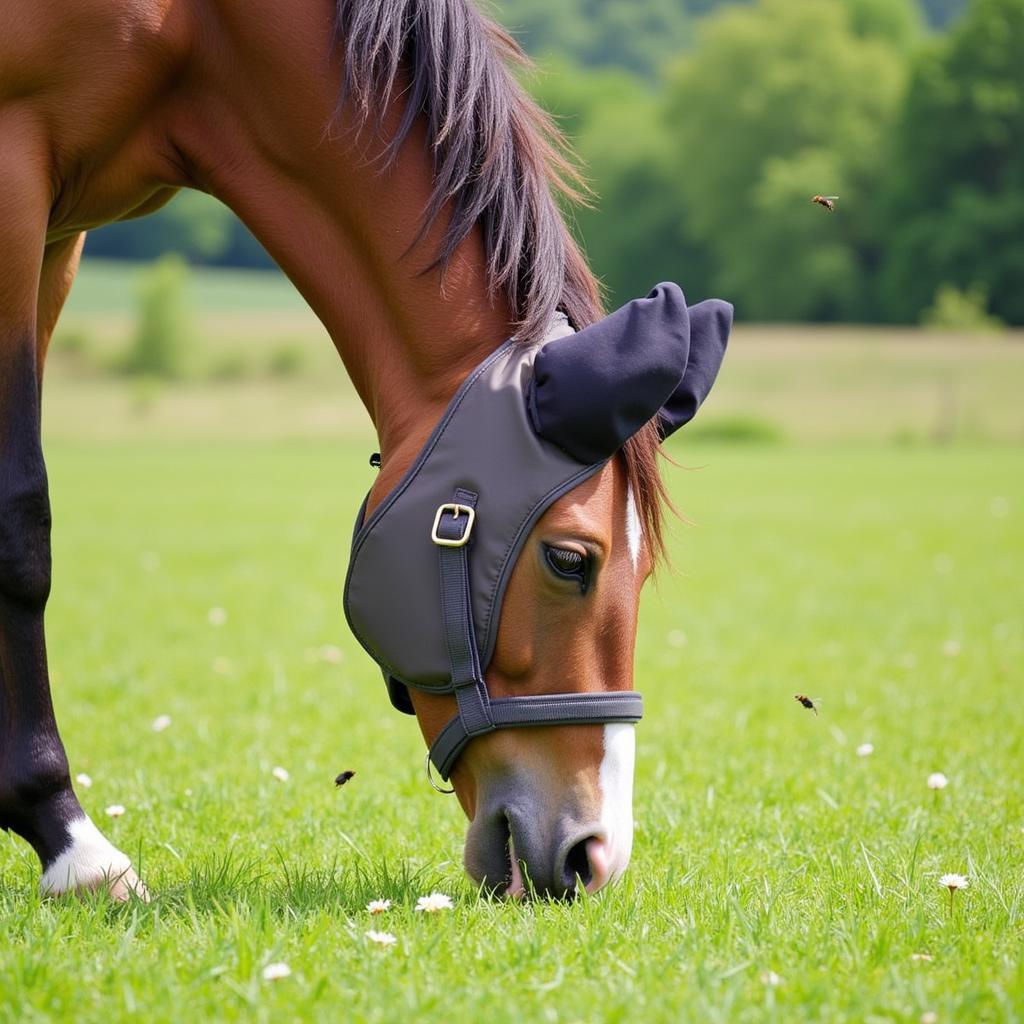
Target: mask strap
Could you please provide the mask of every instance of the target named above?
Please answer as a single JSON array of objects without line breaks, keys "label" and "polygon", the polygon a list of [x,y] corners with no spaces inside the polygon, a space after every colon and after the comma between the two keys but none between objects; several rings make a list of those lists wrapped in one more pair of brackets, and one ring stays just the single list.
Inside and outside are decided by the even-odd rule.
[{"label": "mask strap", "polygon": [[458,714],[445,725],[428,753],[428,769],[431,761],[446,782],[459,755],[472,738],[501,728],[567,724],[636,723],[643,715],[641,695],[631,691],[600,693],[570,693],[490,699],[481,669],[472,614],[468,545],[475,522],[478,493],[457,488],[453,500],[438,507],[431,536],[438,548],[443,626],[452,686],[458,705]]}]

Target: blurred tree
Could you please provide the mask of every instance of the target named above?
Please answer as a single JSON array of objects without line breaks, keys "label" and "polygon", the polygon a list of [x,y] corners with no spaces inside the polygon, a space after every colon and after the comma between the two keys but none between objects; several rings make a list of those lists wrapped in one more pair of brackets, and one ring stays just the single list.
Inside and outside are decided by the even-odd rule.
[{"label": "blurred tree", "polygon": [[273,262],[248,230],[229,209],[207,194],[183,189],[169,204],[147,217],[113,223],[88,234],[86,246],[86,255],[150,261],[170,253],[177,253],[193,264],[227,265],[264,268],[273,266]]},{"label": "blurred tree", "polygon": [[625,72],[614,70],[585,72],[565,62],[548,62],[531,90],[545,108],[551,111],[570,138],[595,192],[592,207],[569,210],[593,267],[604,283],[610,306],[644,293],[660,280],[670,276],[682,282],[691,298],[705,297],[710,284],[702,252],[685,238],[680,223],[671,148],[662,127],[659,96],[646,82]]},{"label": "blurred tree", "polygon": [[[482,0],[482,6],[510,29],[529,54],[553,54],[587,68],[608,67],[623,68],[653,79],[665,63],[692,45],[696,21],[728,6],[749,5],[753,0],[557,0]],[[967,0],[862,0],[851,5],[862,10],[860,16],[875,22],[889,21],[896,26],[916,25],[925,11],[930,25],[942,27],[962,10]],[[851,0],[817,0],[817,7],[848,4]]]},{"label": "blurred tree", "polygon": [[139,317],[132,343],[121,364],[124,373],[171,379],[180,377],[183,373],[188,339],[188,327],[184,291],[187,278],[187,266],[179,255],[165,255],[142,275],[139,282]]},{"label": "blurred tree", "polygon": [[[887,130],[895,114],[904,82],[905,50],[916,36],[914,9],[907,0],[843,0],[825,5],[818,0],[763,0],[755,6],[730,9],[703,22],[698,48],[681,62],[670,82],[665,129],[672,138],[687,234],[712,254],[715,289],[737,303],[742,316],[763,319],[875,319],[880,314],[870,297],[880,226],[870,212],[886,169]],[[839,194],[836,212],[832,215],[810,202],[812,194]]]},{"label": "blurred tree", "polygon": [[920,12],[912,3],[895,0],[839,0],[838,7],[846,6],[850,30],[859,37],[882,39],[904,50],[909,50],[921,36],[922,22]]},{"label": "blurred tree", "polygon": [[510,29],[523,47],[532,54],[556,54],[584,67],[620,67],[650,78],[656,78],[665,61],[691,43],[690,20],[686,4],[677,0],[558,0],[503,0],[492,8],[493,14]]},{"label": "blurred tree", "polygon": [[917,60],[899,125],[896,166],[886,195],[893,227],[884,265],[884,295],[893,317],[915,321],[933,299],[940,284],[952,284],[965,289],[978,282],[988,291],[990,310],[1007,322],[1024,325],[1024,0],[974,0],[948,37],[936,41]]},{"label": "blurred tree", "polygon": [[157,213],[148,217],[118,222],[89,234],[87,241],[87,252],[92,255],[145,260],[152,260],[170,252],[176,252],[195,262],[210,262],[222,253],[231,234],[233,214],[209,195],[184,189]]},{"label": "blurred tree", "polygon": [[922,7],[929,25],[934,28],[943,29],[962,13],[968,0],[921,0]]},{"label": "blurred tree", "polygon": [[987,294],[983,285],[977,283],[964,291],[951,284],[941,284],[937,290],[934,303],[922,312],[921,322],[927,326],[939,329],[964,331],[975,333],[1000,330],[1003,325],[999,318],[986,314]]}]

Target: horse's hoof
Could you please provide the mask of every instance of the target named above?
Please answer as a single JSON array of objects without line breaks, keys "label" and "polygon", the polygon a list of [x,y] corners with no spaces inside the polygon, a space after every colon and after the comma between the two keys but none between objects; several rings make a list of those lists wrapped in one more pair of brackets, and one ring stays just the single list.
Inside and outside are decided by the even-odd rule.
[{"label": "horse's hoof", "polygon": [[69,844],[46,869],[40,881],[42,895],[55,897],[67,894],[80,894],[105,891],[114,901],[127,902],[133,897],[149,902],[148,890],[131,865],[129,858],[115,847],[102,835],[88,817],[72,821],[68,827]]},{"label": "horse's hoof", "polygon": [[146,886],[136,873],[131,866],[117,876],[110,876],[102,880],[102,884],[106,885],[109,896],[117,902],[128,902],[134,897],[146,903],[150,902],[150,896]]},{"label": "horse's hoof", "polygon": [[151,900],[146,886],[130,865],[124,869],[102,873],[86,879],[77,878],[70,884],[60,885],[48,884],[45,876],[40,886],[43,896],[51,898],[72,897],[79,897],[98,892],[105,892],[114,902],[129,902],[133,897],[147,903]]}]

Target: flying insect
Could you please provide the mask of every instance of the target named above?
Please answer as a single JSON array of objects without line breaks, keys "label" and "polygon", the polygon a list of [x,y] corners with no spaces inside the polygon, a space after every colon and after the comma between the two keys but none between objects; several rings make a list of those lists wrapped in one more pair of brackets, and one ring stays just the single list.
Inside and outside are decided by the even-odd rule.
[{"label": "flying insect", "polygon": [[814,699],[802,694],[798,694],[793,697],[797,701],[805,708],[813,711],[816,717],[818,714],[818,708],[820,705],[820,699]]}]

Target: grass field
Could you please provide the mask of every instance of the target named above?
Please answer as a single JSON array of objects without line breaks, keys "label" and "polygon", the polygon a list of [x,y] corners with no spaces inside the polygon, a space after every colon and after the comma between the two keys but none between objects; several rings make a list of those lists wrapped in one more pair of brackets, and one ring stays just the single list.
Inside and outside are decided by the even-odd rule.
[{"label": "grass field", "polygon": [[[121,382],[76,377],[72,363],[56,360],[46,399],[57,565],[48,627],[55,700],[74,769],[95,781],[79,793],[86,807],[139,863],[155,897],[149,906],[39,902],[35,857],[23,842],[0,835],[0,1020],[180,1020],[795,1021],[1012,1021],[1024,1019],[1024,494],[1019,355],[1009,342],[943,343],[1005,434],[999,444],[919,431],[906,438],[874,423],[892,404],[905,408],[932,364],[927,347],[894,379],[881,343],[839,339],[863,371],[857,388],[812,360],[812,342],[776,337],[772,396],[756,415],[784,428],[782,443],[739,445],[680,437],[671,454],[688,468],[668,470],[675,501],[696,524],[674,529],[673,563],[645,595],[635,676],[648,710],[639,732],[633,867],[620,886],[573,906],[481,902],[459,866],[465,823],[456,804],[427,788],[417,727],[390,709],[376,670],[347,633],[339,604],[352,516],[368,484],[371,437],[342,379],[190,384],[161,393],[156,409],[134,409]],[[801,396],[787,370],[815,384],[814,407],[846,409],[843,430],[786,421],[785,402]],[[757,358],[741,345],[733,379],[723,381],[722,420],[755,388]],[[292,427],[287,404],[315,394],[344,407],[345,420]],[[436,889],[453,895],[455,910],[427,917],[412,910],[417,897]],[[968,874],[952,913],[939,874]],[[183,417],[206,408],[210,418],[190,427],[159,411],[164,400]],[[395,933],[397,946],[381,950],[364,937],[371,926]],[[293,973],[277,983],[261,980],[263,966],[283,960]],[[799,691],[825,700],[817,719],[792,701]],[[390,897],[394,909],[371,923],[365,903]],[[80,434],[60,404],[79,401]],[[925,785],[936,770],[951,780],[941,792]],[[332,777],[345,768],[358,774],[338,791]],[[150,727],[161,713],[173,720],[164,732]],[[114,820],[102,812],[116,802],[127,812]]]}]

